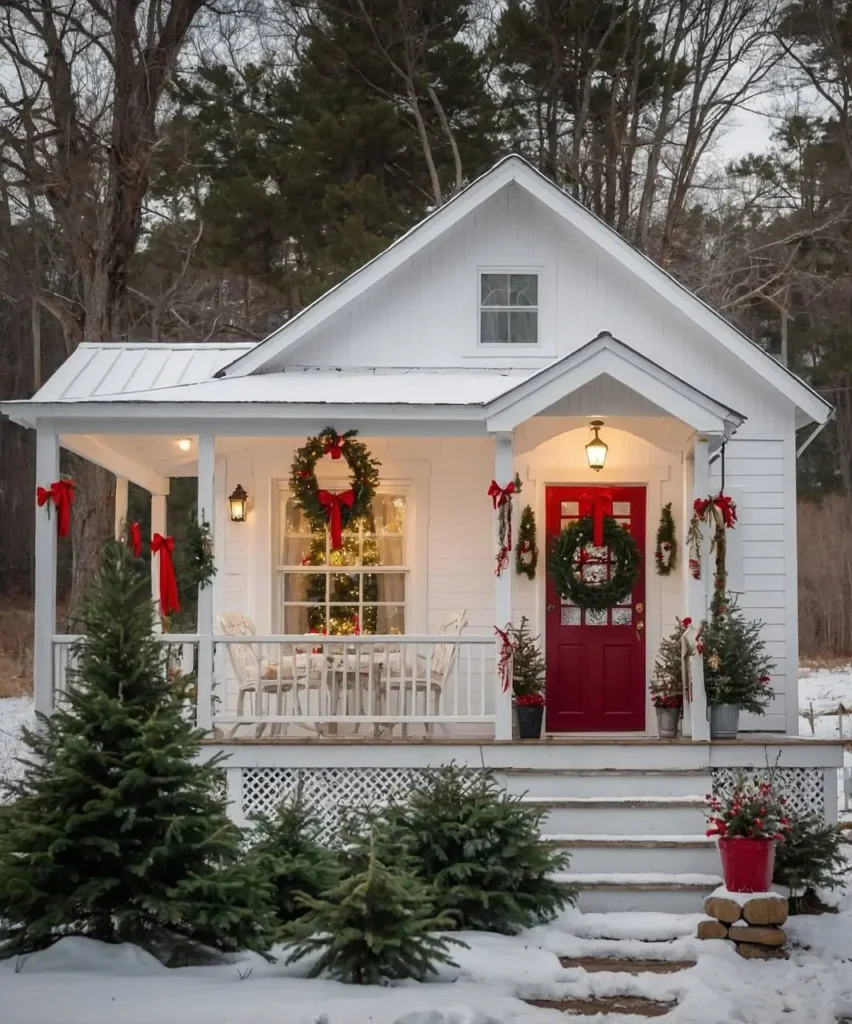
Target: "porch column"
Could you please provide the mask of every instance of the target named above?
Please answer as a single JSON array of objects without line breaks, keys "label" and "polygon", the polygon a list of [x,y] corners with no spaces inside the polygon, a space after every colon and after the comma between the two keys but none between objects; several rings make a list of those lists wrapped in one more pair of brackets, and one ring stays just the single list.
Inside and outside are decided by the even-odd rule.
[{"label": "porch column", "polygon": [[114,534],[116,539],[120,540],[122,536],[122,532],[126,524],[128,507],[128,478],[117,475],[115,481],[115,503]]},{"label": "porch column", "polygon": [[[151,538],[157,533],[166,536],[167,524],[167,495],[163,493],[151,493]],[[160,614],[159,558],[152,557],[150,569],[151,577],[151,594],[155,607],[154,632],[162,632],[162,624]]]},{"label": "porch column", "polygon": [[[709,724],[707,718],[707,703],[703,670],[703,657],[696,655],[691,658],[693,697],[690,711],[691,735],[694,741],[709,741]],[[710,492],[709,446],[707,435],[699,435],[695,438],[693,457],[694,465],[692,493],[686,512],[691,517],[693,501],[697,498],[706,498]],[[707,617],[707,590],[706,577],[709,561],[706,550],[702,557],[701,579],[694,579],[688,567],[688,558],[684,560],[687,575],[688,613],[696,627]]]},{"label": "porch column", "polygon": [[[35,711],[49,716],[53,708],[54,672],[52,644],[51,638],[56,629],[56,582],[57,530],[56,513],[48,502],[40,508],[36,506],[35,530],[34,613],[34,643],[33,662]],[[52,427],[38,426],[36,438],[36,486],[48,487],[59,478],[59,446],[58,435]]]},{"label": "porch column", "polygon": [[[198,658],[197,703],[197,726],[208,732],[212,727],[213,651],[213,584],[199,589],[197,606]],[[200,435],[198,440],[197,513],[199,525],[206,521],[213,527],[215,523],[215,435]]]},{"label": "porch column", "polygon": [[[503,432],[495,434],[495,453],[494,480],[502,487],[514,478],[513,447],[513,436],[511,432]],[[495,576],[495,625],[502,629],[512,618],[512,607],[511,590],[513,561],[510,553],[508,566],[500,576]],[[511,685],[507,692],[503,694],[498,685],[495,699],[496,705],[495,738],[499,740],[512,740],[512,698]],[[498,543],[495,526],[494,550],[496,550]]]}]

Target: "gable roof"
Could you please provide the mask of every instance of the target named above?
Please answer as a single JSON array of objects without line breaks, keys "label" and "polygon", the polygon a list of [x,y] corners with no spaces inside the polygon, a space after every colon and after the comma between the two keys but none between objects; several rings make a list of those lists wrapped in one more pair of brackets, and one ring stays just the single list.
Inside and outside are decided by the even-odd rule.
[{"label": "gable roof", "polygon": [[447,231],[508,184],[514,183],[533,196],[706,332],[765,379],[802,411],[806,419],[821,423],[829,419],[833,408],[804,382],[605,223],[520,156],[510,154],[385,249],[284,324],[257,345],[218,371],[217,376],[242,376],[258,372],[298,342],[301,338],[389,275],[411,257]]}]

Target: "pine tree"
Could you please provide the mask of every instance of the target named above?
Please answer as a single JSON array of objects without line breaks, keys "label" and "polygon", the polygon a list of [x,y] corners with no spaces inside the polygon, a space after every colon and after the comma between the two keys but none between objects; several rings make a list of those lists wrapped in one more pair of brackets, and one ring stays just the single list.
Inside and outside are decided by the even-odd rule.
[{"label": "pine tree", "polygon": [[540,637],[532,637],[527,617],[522,616],[519,626],[506,628],[512,644],[512,666],[513,694],[516,698],[542,693],[545,684],[546,664],[539,645]]},{"label": "pine tree", "polygon": [[292,798],[283,802],[272,815],[262,815],[255,818],[248,857],[271,883],[274,889],[273,905],[283,941],[289,936],[291,925],[306,913],[303,897],[317,899],[340,878],[340,864],[338,856],[319,842],[320,822],[304,801],[301,783]]},{"label": "pine tree", "polygon": [[436,933],[453,927],[449,915],[434,912],[429,887],[404,866],[390,867],[378,859],[375,840],[371,836],[348,851],[350,873],[318,898],[302,897],[307,913],[294,927],[293,951],[287,963],[297,962],[309,954],[322,951],[310,973],[313,978],[326,972],[333,978],[357,984],[378,984],[388,980],[407,979],[423,980],[441,964],[455,966],[448,953],[448,943],[464,944]]},{"label": "pine tree", "polygon": [[520,519],[515,554],[516,571],[518,575],[525,575],[532,581],[535,577],[538,560],[538,549],[536,541],[536,528],[534,511],[530,505],[526,505],[522,511]]},{"label": "pine tree", "polygon": [[815,899],[817,888],[834,890],[843,885],[852,867],[845,854],[843,831],[835,824],[826,822],[818,815],[812,814],[800,816],[790,813],[791,825],[783,843],[776,843],[773,882],[789,887],[791,895],[791,912],[798,912]]},{"label": "pine tree", "polygon": [[553,918],[560,909],[574,901],[574,891],[552,879],[553,874],[567,870],[568,856],[549,847],[540,837],[540,825],[544,812],[521,802],[520,797],[508,795],[489,772],[471,773],[453,764],[428,771],[404,803],[391,803],[378,817],[375,826],[380,855],[389,862],[399,857],[408,858],[420,878],[434,887],[436,909],[451,916],[456,929],[494,931],[509,934]]},{"label": "pine tree", "polygon": [[220,758],[199,762],[201,732],[185,719],[185,692],[169,680],[161,645],[154,639],[150,581],[125,545],[110,540],[103,550],[99,575],[88,596],[83,613],[86,635],[77,649],[78,666],[67,695],[50,718],[40,717],[38,731],[24,733],[30,752],[22,778],[7,787],[11,798],[0,832],[0,921],[5,921],[0,956],[42,948],[64,934],[75,933],[110,942],[133,941],[167,960],[198,954],[203,946],[221,950],[267,949],[274,933],[274,920],[266,904],[272,892],[264,877],[240,862],[241,833],[227,818]]}]

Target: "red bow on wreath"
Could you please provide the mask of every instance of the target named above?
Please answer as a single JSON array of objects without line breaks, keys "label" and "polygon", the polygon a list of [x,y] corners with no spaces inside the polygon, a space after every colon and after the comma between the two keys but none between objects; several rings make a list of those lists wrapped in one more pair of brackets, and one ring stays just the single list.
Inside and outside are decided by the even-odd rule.
[{"label": "red bow on wreath", "polygon": [[506,504],[510,497],[515,491],[515,482],[511,481],[503,488],[494,480],[492,480],[488,490],[488,496],[492,497],[493,507],[495,510]]},{"label": "red bow on wreath", "polygon": [[140,525],[138,521],[131,521],[128,527],[128,543],[132,553],[135,558],[139,558],[142,550],[142,542]]},{"label": "red bow on wreath", "polygon": [[342,505],[352,509],[355,498],[355,494],[353,489],[335,493],[325,490],[318,490],[318,499],[325,508],[328,519],[332,551],[342,547]]},{"label": "red bow on wreath", "polygon": [[62,538],[68,535],[70,528],[71,507],[74,500],[74,481],[69,479],[61,479],[52,483],[49,488],[37,487],[37,504],[39,508],[48,504],[48,516],[50,512],[50,507],[48,503],[52,501],[56,508],[57,514],[57,536]]},{"label": "red bow on wreath", "polygon": [[330,438],[326,442],[323,449],[323,454],[330,454],[333,460],[339,460],[342,455],[342,447],[344,443],[344,439],[335,434]]},{"label": "red bow on wreath", "polygon": [[612,493],[607,490],[594,490],[596,491],[581,495],[579,499],[579,516],[583,518],[589,516],[593,517],[593,546],[602,548],[604,541],[603,535],[604,517],[613,515],[613,500]]},{"label": "red bow on wreath", "polygon": [[159,585],[161,614],[165,617],[172,613],[180,611],[177,583],[173,564],[172,553],[174,549],[174,539],[170,536],[164,537],[158,533],[154,533],[151,543],[151,549],[152,555],[159,554]]}]

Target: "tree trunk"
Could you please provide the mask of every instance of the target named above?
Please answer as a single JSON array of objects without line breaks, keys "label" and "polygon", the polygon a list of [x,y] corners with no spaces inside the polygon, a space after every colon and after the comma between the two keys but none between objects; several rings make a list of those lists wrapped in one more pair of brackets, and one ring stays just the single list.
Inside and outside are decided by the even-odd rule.
[{"label": "tree trunk", "polygon": [[114,521],[114,499],[115,483],[113,474],[81,457],[73,456],[71,460],[72,475],[75,482],[75,500],[72,512],[71,538],[73,546],[72,575],[68,622],[70,631],[77,631],[81,619],[82,603],[89,583],[98,570],[101,550],[105,540],[112,532]]}]

